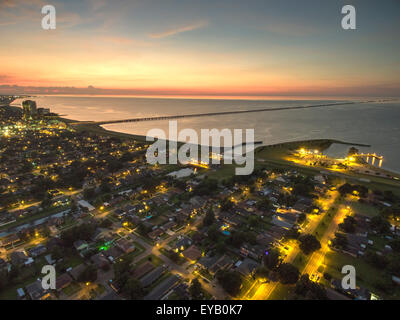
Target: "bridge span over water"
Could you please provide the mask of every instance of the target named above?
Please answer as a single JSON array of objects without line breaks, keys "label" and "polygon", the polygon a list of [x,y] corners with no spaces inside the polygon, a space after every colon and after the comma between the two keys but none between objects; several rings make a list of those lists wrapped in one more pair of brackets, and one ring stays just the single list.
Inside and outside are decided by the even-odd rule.
[{"label": "bridge span over water", "polygon": [[378,100],[374,101],[368,100],[370,101],[350,101],[335,103],[321,104],[315,105],[295,106],[285,107],[265,108],[261,109],[241,110],[218,112],[191,114],[152,117],[138,118],[117,120],[97,121],[85,121],[69,123],[72,125],[79,125],[86,124],[101,125],[121,123],[138,122],[149,121],[170,120],[184,118],[204,117],[211,116],[217,116],[248,113],[277,111],[286,110],[308,109],[313,108],[330,107],[347,105],[364,103],[381,102],[385,102],[389,100]]}]

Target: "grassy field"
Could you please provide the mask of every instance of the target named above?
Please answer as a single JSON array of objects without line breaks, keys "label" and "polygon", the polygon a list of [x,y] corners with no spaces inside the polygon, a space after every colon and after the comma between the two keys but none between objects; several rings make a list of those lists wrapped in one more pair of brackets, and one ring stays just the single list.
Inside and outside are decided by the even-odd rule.
[{"label": "grassy field", "polygon": [[[343,253],[337,252],[328,252],[325,258],[325,263],[326,267],[325,272],[338,279],[342,279],[343,275],[341,272],[342,267],[345,265],[351,265],[355,267],[356,271],[356,282],[357,286],[365,287],[381,296],[385,298],[385,294],[378,289],[376,289],[376,284],[382,281],[386,276],[384,271],[375,268],[366,262],[361,258],[356,258]],[[391,296],[391,298],[400,299],[399,290],[397,290],[397,295]]]},{"label": "grassy field", "polygon": [[268,299],[271,300],[286,300],[294,288],[294,287],[295,286],[278,284],[274,291],[271,294]]},{"label": "grassy field", "polygon": [[324,216],[320,222],[317,227],[312,234],[318,239],[321,240],[325,233],[328,228],[333,220],[336,214],[337,208],[335,209],[331,208],[326,212]]},{"label": "grassy field", "polygon": [[72,283],[63,289],[62,290],[62,291],[65,295],[70,296],[77,292],[81,289],[81,287],[78,283],[74,282]]},{"label": "grassy field", "polygon": [[159,266],[163,264],[163,260],[156,256],[152,254],[150,255],[145,257],[140,260],[136,263],[136,266],[138,266],[146,261],[149,261],[156,266]]},{"label": "grassy field", "polygon": [[351,207],[354,212],[358,214],[370,217],[378,216],[379,214],[379,209],[371,205],[363,203],[361,203],[357,201],[351,201],[350,204]]},{"label": "grassy field", "polygon": [[303,270],[309,258],[301,252],[299,252],[293,261],[292,264],[299,269],[300,273]]}]

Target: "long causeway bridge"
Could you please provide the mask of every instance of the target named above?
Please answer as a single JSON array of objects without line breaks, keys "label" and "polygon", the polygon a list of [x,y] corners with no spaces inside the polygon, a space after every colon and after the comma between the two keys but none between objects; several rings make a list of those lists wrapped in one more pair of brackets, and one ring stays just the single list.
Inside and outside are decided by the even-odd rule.
[{"label": "long causeway bridge", "polygon": [[79,125],[86,124],[101,125],[121,123],[151,121],[168,120],[186,118],[217,116],[248,113],[263,112],[277,111],[286,110],[290,110],[305,109],[327,107],[339,106],[364,103],[381,102],[385,102],[389,100],[378,100],[374,101],[358,101],[344,102],[314,105],[298,106],[285,107],[265,108],[261,109],[241,110],[221,112],[204,113],[164,116],[138,118],[117,120],[99,121],[86,121],[69,123],[72,125]]}]

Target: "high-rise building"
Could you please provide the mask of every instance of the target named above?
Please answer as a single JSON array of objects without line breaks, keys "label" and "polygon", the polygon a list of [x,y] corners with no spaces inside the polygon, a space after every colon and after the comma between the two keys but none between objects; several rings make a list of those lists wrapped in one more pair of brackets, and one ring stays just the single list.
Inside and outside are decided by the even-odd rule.
[{"label": "high-rise building", "polygon": [[29,118],[35,116],[37,113],[37,106],[35,101],[30,100],[26,100],[22,102],[23,112],[25,118]]}]

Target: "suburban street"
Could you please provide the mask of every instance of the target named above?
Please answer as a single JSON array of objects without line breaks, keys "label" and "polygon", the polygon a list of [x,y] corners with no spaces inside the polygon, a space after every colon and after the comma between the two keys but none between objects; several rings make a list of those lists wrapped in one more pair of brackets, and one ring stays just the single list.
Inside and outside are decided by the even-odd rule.
[{"label": "suburban street", "polygon": [[[301,230],[302,234],[312,234],[326,215],[329,208],[333,205],[335,201],[338,196],[338,192],[328,191],[327,193],[327,197],[321,200],[320,198],[321,206],[324,210],[322,214],[318,215],[311,216],[308,223],[302,231]],[[260,285],[256,292],[251,299],[254,300],[267,300],[272,293],[280,283],[276,281],[274,282],[264,283]],[[290,248],[286,256],[283,260],[283,263],[292,263],[295,259],[299,253],[301,251],[297,245]]]}]

